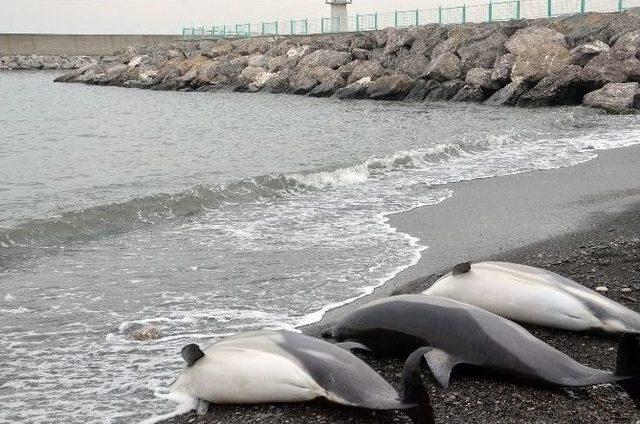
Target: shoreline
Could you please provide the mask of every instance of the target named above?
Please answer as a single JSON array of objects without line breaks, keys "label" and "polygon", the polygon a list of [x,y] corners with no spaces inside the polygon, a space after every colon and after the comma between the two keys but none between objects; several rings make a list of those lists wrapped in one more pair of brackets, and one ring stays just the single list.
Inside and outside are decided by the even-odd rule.
[{"label": "shoreline", "polygon": [[[426,246],[416,264],[408,267],[367,295],[343,306],[327,311],[320,321],[299,328],[312,334],[318,334],[341,315],[362,304],[391,294],[395,290],[417,279],[446,272],[452,265],[469,260],[474,261],[486,259],[506,252],[515,251],[545,240],[586,230],[594,224],[593,216],[600,217],[603,213],[620,211],[640,201],[640,146],[630,146],[617,149],[598,151],[598,157],[578,165],[548,170],[536,170],[523,173],[451,183],[446,186],[454,192],[452,196],[435,205],[423,206],[389,216],[389,224],[398,231],[417,238],[420,244]],[[501,204],[499,198],[513,192],[518,198],[520,219],[516,218],[502,226],[502,235],[474,246],[470,240],[480,241],[484,235],[483,230],[495,231],[503,215],[500,211],[492,217],[484,215],[482,226],[478,226],[467,244],[461,240],[463,231],[474,231],[469,224],[475,212],[465,211],[464,202],[481,208],[486,215],[494,207],[513,212],[514,202],[506,200]],[[554,203],[556,219],[563,211],[571,214],[563,216],[558,224],[544,223],[547,211],[544,207],[537,209],[533,206],[544,197],[542,191],[547,187],[555,187],[554,200],[547,200],[547,204]],[[598,187],[588,188],[576,183],[589,174],[601,176]],[[573,208],[572,202],[590,195],[599,197],[602,201],[583,204],[581,208]],[[540,232],[526,231],[514,237],[508,236],[509,232],[527,224],[532,225]],[[572,194],[559,192],[558,188],[567,186],[562,181],[571,183]],[[535,194],[535,198],[526,199],[526,193],[530,190]],[[464,253],[449,258],[450,253],[460,251]],[[528,188],[517,194],[519,186]],[[457,218],[457,222],[468,223],[459,225],[451,221]],[[491,193],[495,195],[490,199],[486,198]],[[629,162],[629,166],[618,166]]]},{"label": "shoreline", "polygon": [[[527,263],[559,272],[590,287],[604,284],[611,289],[606,295],[636,310],[640,309],[640,277],[633,288],[626,286],[629,282],[617,277],[628,269],[613,271],[613,280],[602,283],[602,271],[595,268],[574,267],[591,256],[576,252],[607,250],[637,253],[640,240],[640,145],[612,150],[599,151],[596,159],[570,167],[460,182],[448,185],[453,191],[453,196],[440,203],[389,216],[390,226],[421,240],[428,248],[424,250],[418,263],[405,269],[368,295],[329,311],[318,322],[299,327],[304,333],[316,336],[340,316],[359,305],[389,294],[395,289],[417,278],[446,271],[456,263],[467,260],[503,260]],[[434,408],[439,422],[552,422],[629,422],[640,417],[622,391],[613,385],[571,389],[551,389],[524,386],[484,376],[459,375],[448,391],[438,387],[431,377],[428,381]],[[191,413],[160,421],[164,423],[275,423],[291,420],[298,423],[319,423],[354,422],[364,423],[409,422],[401,413],[382,414],[342,407],[319,401],[292,405],[218,406],[207,416],[199,417]],[[573,334],[527,326],[536,336],[585,364],[596,367],[612,368],[615,357],[615,339],[581,334]],[[364,358],[392,384],[397,384],[401,365],[399,361],[374,358]],[[620,291],[622,285],[633,292]],[[486,237],[487,230],[492,232],[492,237]],[[472,211],[465,204],[475,205]],[[594,402],[602,409],[592,407]]]}]

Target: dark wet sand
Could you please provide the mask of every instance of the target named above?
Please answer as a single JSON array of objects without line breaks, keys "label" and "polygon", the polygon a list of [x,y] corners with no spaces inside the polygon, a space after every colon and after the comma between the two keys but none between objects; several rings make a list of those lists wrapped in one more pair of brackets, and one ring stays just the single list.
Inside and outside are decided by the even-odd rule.
[{"label": "dark wet sand", "polygon": [[[487,180],[478,180],[451,185],[455,196],[439,205],[418,209],[392,217],[392,224],[401,230],[421,238],[428,247],[420,262],[359,303],[381,296],[414,279],[433,273],[442,273],[459,261],[491,259],[524,263],[558,272],[592,288],[603,286],[609,288],[605,295],[640,312],[640,148],[634,147],[599,153],[600,157],[583,165],[551,171],[536,172]],[[627,396],[616,384],[570,390],[533,387],[489,376],[455,373],[448,391],[441,389],[429,375],[425,375],[438,423],[630,423],[640,420],[640,416]],[[190,414],[164,421],[168,423],[410,423],[401,413],[376,413],[338,406],[324,402],[312,402],[307,404],[216,407],[205,418]],[[615,361],[616,339],[527,327],[538,337],[590,367],[613,369]],[[402,365],[400,361],[362,357],[394,385],[398,385]],[[354,304],[329,312],[322,322],[302,329],[315,336]]]}]

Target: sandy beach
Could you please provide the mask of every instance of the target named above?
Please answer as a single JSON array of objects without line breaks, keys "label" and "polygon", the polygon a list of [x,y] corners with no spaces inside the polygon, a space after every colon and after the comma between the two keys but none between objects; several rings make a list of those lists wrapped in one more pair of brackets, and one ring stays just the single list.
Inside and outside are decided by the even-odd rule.
[{"label": "sandy beach", "polygon": [[[320,323],[303,328],[304,332],[316,336],[347,310],[376,297],[384,296],[418,278],[445,272],[456,263],[467,260],[502,260],[524,263],[557,272],[590,287],[605,286],[607,296],[634,310],[640,309],[640,148],[632,147],[598,153],[598,158],[578,166],[454,184],[454,197],[438,205],[417,209],[391,217],[391,223],[401,231],[417,236],[429,246],[419,263],[402,273],[368,297],[329,312]],[[608,385],[577,389],[556,389],[533,387],[487,375],[458,374],[454,375],[448,391],[441,389],[430,376],[426,375],[437,422],[458,423],[512,423],[519,422],[534,423],[630,423],[640,418],[628,396],[616,385]],[[308,404],[216,407],[204,418],[191,414],[164,421],[168,423],[369,423],[411,422],[400,413],[383,414],[341,407],[323,402],[312,402]],[[575,334],[527,326],[534,335],[583,363],[598,368],[614,368],[616,339],[593,335]],[[367,357],[362,357],[394,385],[400,384],[401,361]],[[412,285],[417,289],[426,288],[425,284]]]}]

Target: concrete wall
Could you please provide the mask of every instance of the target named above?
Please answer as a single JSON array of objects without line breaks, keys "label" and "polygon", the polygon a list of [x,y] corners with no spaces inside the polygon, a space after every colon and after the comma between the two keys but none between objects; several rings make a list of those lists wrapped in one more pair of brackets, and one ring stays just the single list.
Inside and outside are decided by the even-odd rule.
[{"label": "concrete wall", "polygon": [[133,45],[147,45],[165,43],[181,38],[179,35],[74,35],[52,34],[0,34],[0,55],[86,55],[95,56],[110,55],[115,51]]}]

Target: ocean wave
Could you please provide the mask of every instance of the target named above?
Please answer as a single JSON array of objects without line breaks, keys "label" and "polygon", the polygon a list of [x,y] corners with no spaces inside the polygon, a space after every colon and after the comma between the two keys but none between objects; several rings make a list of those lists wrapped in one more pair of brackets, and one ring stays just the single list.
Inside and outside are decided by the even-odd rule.
[{"label": "ocean wave", "polygon": [[492,137],[476,141],[461,141],[456,144],[442,144],[428,149],[401,151],[380,157],[374,156],[361,163],[337,168],[279,175],[267,175],[246,179],[215,187],[198,185],[178,193],[162,193],[119,203],[95,206],[44,218],[27,220],[11,228],[0,228],[0,250],[25,247],[54,248],[135,230],[177,218],[187,218],[217,209],[224,204],[239,204],[249,202],[271,201],[314,191],[366,183],[371,178],[377,178],[389,172],[395,172],[407,169],[423,168],[433,164],[478,151],[500,146],[513,141],[508,137]]}]

